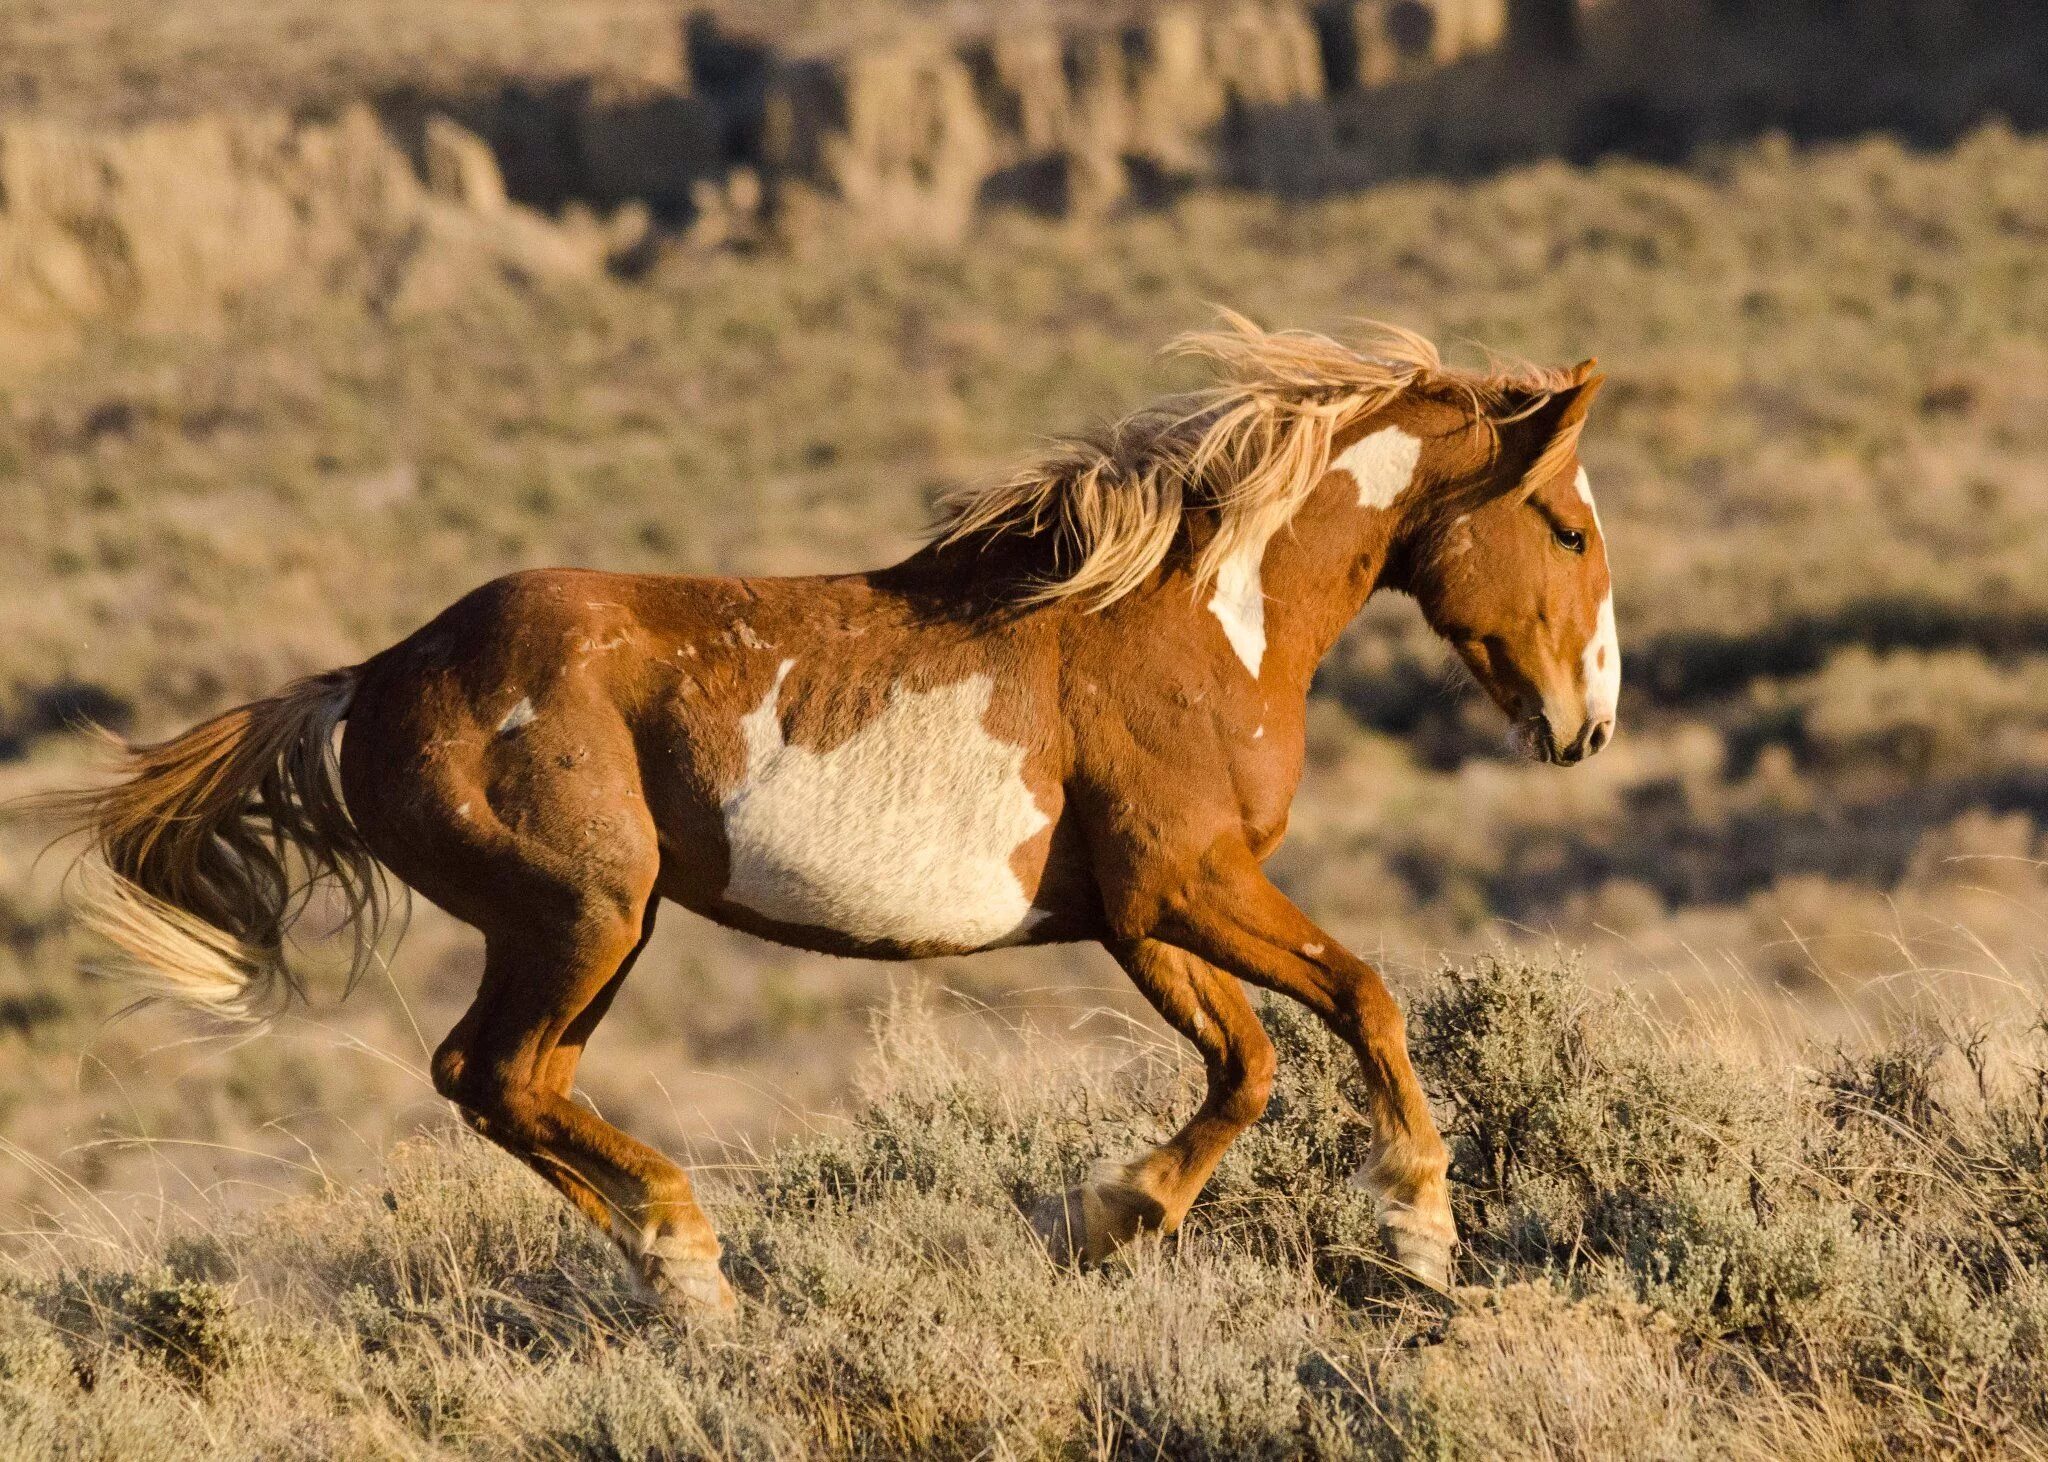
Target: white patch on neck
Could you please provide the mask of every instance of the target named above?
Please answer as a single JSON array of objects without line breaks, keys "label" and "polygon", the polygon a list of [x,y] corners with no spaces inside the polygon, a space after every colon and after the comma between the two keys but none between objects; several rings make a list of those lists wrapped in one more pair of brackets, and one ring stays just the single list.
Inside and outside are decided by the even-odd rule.
[{"label": "white patch on neck", "polygon": [[1332,460],[1331,469],[1350,472],[1359,487],[1359,506],[1383,509],[1391,506],[1412,484],[1423,444],[1418,438],[1397,427],[1388,426],[1361,438]]},{"label": "white patch on neck", "polygon": [[1256,680],[1259,674],[1266,646],[1264,623],[1264,595],[1260,569],[1266,544],[1262,543],[1241,549],[1223,562],[1217,575],[1215,591],[1207,607],[1217,618],[1234,652]]},{"label": "white patch on neck", "polygon": [[872,944],[894,947],[976,949],[1016,940],[1042,918],[1009,865],[1010,856],[1049,822],[1021,777],[1024,749],[990,736],[982,725],[994,686],[985,674],[925,692],[892,686],[885,709],[840,745],[825,753],[787,744],[777,709],[782,687],[793,662],[784,660],[765,699],[740,720],[747,769],[721,806],[731,863],[724,898],[782,923],[836,931]]},{"label": "white patch on neck", "polygon": [[[1217,617],[1232,648],[1255,680],[1259,675],[1266,647],[1261,566],[1267,544],[1263,542],[1240,549],[1219,567],[1214,593],[1206,607]],[[1330,469],[1349,472],[1358,485],[1360,506],[1383,508],[1391,506],[1412,483],[1421,450],[1421,440],[1391,425],[1359,439],[1333,460]]]},{"label": "white patch on neck", "polygon": [[1585,712],[1588,722],[1615,716],[1618,705],[1621,666],[1615,617],[1610,593],[1603,597],[1597,612],[1595,632],[1582,653],[1582,678],[1585,689]]},{"label": "white patch on neck", "polygon": [[1578,494],[1592,513],[1596,529],[1599,529],[1604,537],[1604,528],[1601,524],[1600,517],[1591,489],[1589,476],[1585,467],[1581,464],[1576,473],[1575,484]]}]

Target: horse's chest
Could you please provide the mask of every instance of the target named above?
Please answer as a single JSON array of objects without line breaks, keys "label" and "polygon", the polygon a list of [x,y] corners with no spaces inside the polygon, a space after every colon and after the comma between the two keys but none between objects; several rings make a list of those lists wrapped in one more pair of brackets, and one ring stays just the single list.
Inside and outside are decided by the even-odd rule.
[{"label": "horse's chest", "polygon": [[1276,720],[1273,725],[1259,724],[1254,738],[1238,749],[1231,768],[1246,842],[1261,860],[1275,850],[1284,836],[1303,767],[1299,727]]},{"label": "horse's chest", "polygon": [[824,751],[787,743],[777,706],[785,666],[765,701],[742,720],[746,771],[721,802],[730,871],[724,898],[777,922],[834,931],[869,944],[905,949],[978,948],[1022,936],[1039,915],[1013,867],[1014,854],[1048,825],[1023,778],[1024,749],[991,736],[982,726],[993,684],[983,675],[930,691],[892,690],[885,709],[843,741]]}]

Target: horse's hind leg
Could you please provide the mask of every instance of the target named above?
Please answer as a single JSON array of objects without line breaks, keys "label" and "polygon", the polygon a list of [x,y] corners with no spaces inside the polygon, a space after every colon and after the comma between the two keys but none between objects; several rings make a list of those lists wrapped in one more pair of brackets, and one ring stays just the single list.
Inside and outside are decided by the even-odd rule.
[{"label": "horse's hind leg", "polygon": [[718,1268],[719,1245],[683,1171],[666,1157],[607,1123],[569,1097],[582,1047],[652,930],[645,894],[636,909],[607,897],[591,898],[545,918],[526,911],[486,926],[486,971],[476,1001],[444,1043],[434,1061],[435,1083],[480,1132],[526,1162],[615,1240],[641,1277],[664,1302],[678,1308],[731,1308],[733,1296]]},{"label": "horse's hind leg", "polygon": [[1201,1052],[1207,1073],[1206,1097],[1195,1115],[1170,1139],[1127,1162],[1100,1164],[1079,1187],[1039,1204],[1032,1223],[1056,1258],[1098,1264],[1143,1232],[1169,1233],[1176,1229],[1230,1144],[1265,1111],[1274,1075],[1276,1053],[1238,983],[1230,975],[1181,950],[1153,940],[1139,940],[1113,951],[1136,985],[1160,1014]]}]

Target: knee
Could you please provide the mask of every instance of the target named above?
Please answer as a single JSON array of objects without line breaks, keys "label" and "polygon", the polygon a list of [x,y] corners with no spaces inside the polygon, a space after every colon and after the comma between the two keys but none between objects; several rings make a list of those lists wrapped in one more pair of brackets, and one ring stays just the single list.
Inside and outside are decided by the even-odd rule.
[{"label": "knee", "polygon": [[1384,1050],[1396,1046],[1405,1047],[1405,1021],[1399,1006],[1379,978],[1368,970],[1362,978],[1348,982],[1338,991],[1332,1024],[1340,1035],[1353,1044],[1367,1050]]}]

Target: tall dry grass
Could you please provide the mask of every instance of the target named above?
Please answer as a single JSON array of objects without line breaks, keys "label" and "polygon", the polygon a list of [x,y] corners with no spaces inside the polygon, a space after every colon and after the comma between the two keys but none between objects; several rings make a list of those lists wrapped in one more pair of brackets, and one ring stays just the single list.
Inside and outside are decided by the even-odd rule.
[{"label": "tall dry grass", "polygon": [[1445,1115],[1468,1250],[1454,1311],[1408,1292],[1381,1267],[1368,1199],[1345,1181],[1365,1142],[1351,1106],[1354,1063],[1290,1007],[1265,1011],[1283,1053],[1274,1108],[1232,1153],[1179,1237],[1096,1275],[1056,1270],[1033,1245],[1016,1206],[1109,1154],[1164,1136],[1197,1098],[1198,1073],[1179,1050],[1135,1032],[1086,1060],[1028,1041],[1004,1061],[968,1060],[930,1009],[901,1004],[878,1026],[853,1111],[786,1144],[700,1169],[742,1306],[730,1325],[680,1326],[642,1306],[612,1250],[535,1179],[495,1151],[447,1128],[399,1147],[379,1179],[239,1216],[200,1206],[155,1222],[116,1224],[85,1205],[0,1270],[0,1447],[11,1455],[798,1456],[1436,1457],[2029,1456],[2048,1451],[2048,1100],[2041,1029],[1964,1030],[1836,1050],[1731,1043],[1588,989],[1570,964],[1499,957],[1443,971],[1421,992],[1416,1057]]}]

